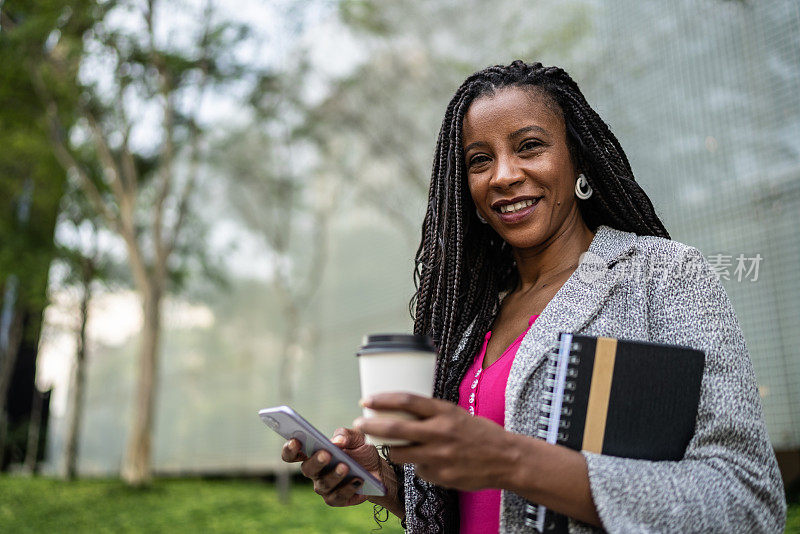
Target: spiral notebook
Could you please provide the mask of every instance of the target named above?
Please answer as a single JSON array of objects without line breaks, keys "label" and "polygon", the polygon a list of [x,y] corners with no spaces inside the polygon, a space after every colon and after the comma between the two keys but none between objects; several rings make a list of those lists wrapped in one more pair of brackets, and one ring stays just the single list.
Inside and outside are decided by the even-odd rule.
[{"label": "spiral notebook", "polygon": [[[560,333],[557,350],[548,355],[545,391],[541,400],[537,437],[578,451],[583,450],[613,456],[651,460],[681,460],[694,432],[705,360],[703,351],[685,347],[655,343]],[[540,532],[568,532],[567,518],[540,505],[530,506],[525,525],[533,526]]]}]

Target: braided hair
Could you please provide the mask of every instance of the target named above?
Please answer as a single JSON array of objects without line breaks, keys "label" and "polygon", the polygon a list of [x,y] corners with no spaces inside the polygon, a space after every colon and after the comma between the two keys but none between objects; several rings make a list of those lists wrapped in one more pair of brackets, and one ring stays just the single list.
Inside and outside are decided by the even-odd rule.
[{"label": "braided hair", "polygon": [[[518,87],[540,91],[557,105],[565,123],[568,149],[574,164],[583,170],[593,192],[589,199],[577,201],[582,218],[591,231],[602,225],[639,234],[669,238],[669,234],[656,214],[650,199],[635,180],[630,164],[619,142],[607,125],[588,104],[578,86],[563,69],[517,60],[506,66],[496,65],[470,75],[458,89],[447,107],[438,137],[432,171],[427,208],[422,227],[421,241],[415,257],[414,283],[416,290],[408,306],[414,322],[414,333],[430,335],[439,350],[435,376],[434,397],[458,402],[458,387],[483,339],[483,333],[490,327],[500,303],[500,291],[511,291],[517,283],[518,275],[511,247],[488,225],[479,222],[467,183],[462,142],[463,118],[473,100],[507,87]],[[457,493],[431,484],[415,476],[411,482],[421,496],[415,507],[415,516],[426,525],[425,532],[455,531],[458,521]],[[468,327],[474,320],[474,327],[465,335]],[[429,499],[433,506],[424,506]]]}]

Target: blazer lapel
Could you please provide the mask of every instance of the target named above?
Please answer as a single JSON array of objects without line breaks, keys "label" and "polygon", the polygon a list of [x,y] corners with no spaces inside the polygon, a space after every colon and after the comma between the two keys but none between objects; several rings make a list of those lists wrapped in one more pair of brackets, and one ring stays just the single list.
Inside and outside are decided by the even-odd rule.
[{"label": "blazer lapel", "polygon": [[636,234],[621,231],[605,226],[599,226],[588,250],[582,257],[579,266],[551,300],[526,334],[518,350],[511,369],[506,389],[506,405],[505,412],[506,428],[512,430],[514,418],[521,391],[531,376],[545,359],[546,354],[556,348],[559,332],[579,332],[600,309],[618,281],[619,272],[611,269],[617,262],[631,253],[636,241]]}]

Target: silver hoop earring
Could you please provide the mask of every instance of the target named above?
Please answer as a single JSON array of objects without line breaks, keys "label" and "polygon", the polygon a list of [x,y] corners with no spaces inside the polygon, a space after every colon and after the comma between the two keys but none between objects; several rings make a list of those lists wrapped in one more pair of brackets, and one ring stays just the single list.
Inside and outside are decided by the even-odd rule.
[{"label": "silver hoop earring", "polygon": [[485,224],[489,224],[488,223],[481,215],[477,208],[476,207],[476,212],[477,216],[481,223]]},{"label": "silver hoop earring", "polygon": [[575,189],[575,195],[580,199],[585,200],[591,197],[593,190],[589,184],[584,174],[580,174],[576,182]]}]

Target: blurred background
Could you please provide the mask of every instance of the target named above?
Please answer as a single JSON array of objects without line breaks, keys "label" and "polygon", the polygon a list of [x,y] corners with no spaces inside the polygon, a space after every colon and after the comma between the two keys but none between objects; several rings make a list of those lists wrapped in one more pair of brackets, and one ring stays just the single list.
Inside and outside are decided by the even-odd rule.
[{"label": "blurred background", "polygon": [[[279,461],[280,442],[257,418],[259,408],[288,403],[329,435],[358,416],[358,375],[354,354],[366,332],[411,330],[412,273],[438,130],[447,102],[466,76],[487,66],[519,59],[564,67],[619,138],[636,173],[674,239],[697,246],[717,270],[737,312],[754,365],[771,438],[788,488],[800,478],[800,233],[800,4],[795,0],[615,0],[376,1],[322,0],[0,0],[0,465],[8,473],[40,473],[52,478],[119,477],[130,487],[148,486],[154,477],[276,477],[285,490],[289,476]],[[372,510],[359,512],[369,525]]]}]

